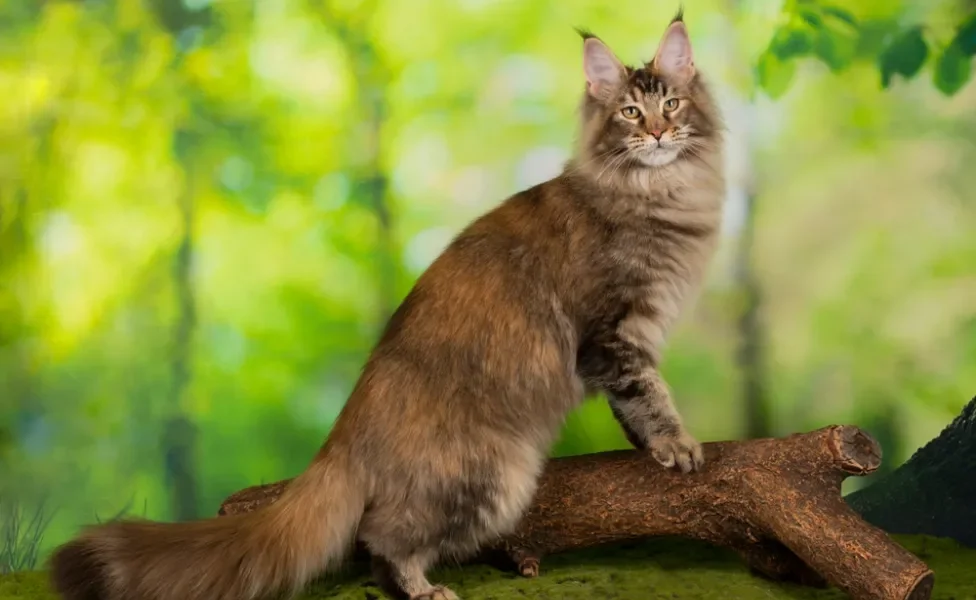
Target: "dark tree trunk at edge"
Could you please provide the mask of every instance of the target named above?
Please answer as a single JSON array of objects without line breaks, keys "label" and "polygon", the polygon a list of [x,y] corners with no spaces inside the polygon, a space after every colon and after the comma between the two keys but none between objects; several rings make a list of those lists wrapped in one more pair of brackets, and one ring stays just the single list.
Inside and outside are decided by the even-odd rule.
[{"label": "dark tree trunk at edge", "polygon": [[933,440],[920,449],[904,464],[872,485],[845,496],[848,503],[868,521],[890,533],[923,534],[951,538],[967,546],[976,547],[976,398],[972,399],[960,414]]}]

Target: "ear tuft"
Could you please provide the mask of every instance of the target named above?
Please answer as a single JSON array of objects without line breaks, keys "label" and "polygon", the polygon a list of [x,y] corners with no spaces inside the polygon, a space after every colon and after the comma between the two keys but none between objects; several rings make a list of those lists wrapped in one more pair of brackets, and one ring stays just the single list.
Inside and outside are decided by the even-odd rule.
[{"label": "ear tuft", "polygon": [[686,82],[692,79],[696,73],[695,69],[693,53],[689,35],[682,19],[683,15],[680,11],[667,29],[661,41],[652,64],[654,70],[667,77]]},{"label": "ear tuft", "polygon": [[683,22],[684,16],[684,9],[683,5],[679,5],[679,7],[676,13],[672,19],[671,24],[678,22]]},{"label": "ear tuft", "polygon": [[581,27],[574,27],[574,29],[577,33],[584,41],[593,38],[597,38],[597,36],[589,30],[585,28]]},{"label": "ear tuft", "polygon": [[584,70],[590,94],[595,97],[602,97],[622,81],[624,74],[624,68],[622,64],[613,53],[599,38],[587,33],[588,37],[584,37]]}]

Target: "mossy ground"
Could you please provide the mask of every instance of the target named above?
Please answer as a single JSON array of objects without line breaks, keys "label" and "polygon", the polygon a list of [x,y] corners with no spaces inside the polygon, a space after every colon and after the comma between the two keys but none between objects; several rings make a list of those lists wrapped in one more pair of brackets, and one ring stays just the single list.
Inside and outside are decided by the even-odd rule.
[{"label": "mossy ground", "polygon": [[[822,590],[774,583],[751,575],[734,555],[717,548],[682,540],[660,539],[635,544],[583,551],[548,558],[542,563],[543,575],[536,579],[525,579],[488,566],[439,569],[430,578],[450,586],[465,600],[503,600],[520,598],[546,600],[604,599],[609,600],[761,600],[821,600],[846,598],[834,589]],[[895,536],[907,548],[927,561],[936,574],[935,598],[941,600],[976,600],[976,550],[964,548],[952,541],[915,536]],[[316,586],[302,600],[380,600],[384,598],[361,569],[354,569]],[[29,572],[0,577],[0,600],[55,600],[43,573]]]}]

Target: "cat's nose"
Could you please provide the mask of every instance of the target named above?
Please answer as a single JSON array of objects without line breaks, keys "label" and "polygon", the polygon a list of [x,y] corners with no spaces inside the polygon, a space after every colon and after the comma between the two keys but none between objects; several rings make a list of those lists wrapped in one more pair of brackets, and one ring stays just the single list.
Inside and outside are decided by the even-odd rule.
[{"label": "cat's nose", "polygon": [[661,136],[662,136],[663,132],[662,130],[653,130],[649,131],[650,135],[653,136],[656,140],[660,140]]}]

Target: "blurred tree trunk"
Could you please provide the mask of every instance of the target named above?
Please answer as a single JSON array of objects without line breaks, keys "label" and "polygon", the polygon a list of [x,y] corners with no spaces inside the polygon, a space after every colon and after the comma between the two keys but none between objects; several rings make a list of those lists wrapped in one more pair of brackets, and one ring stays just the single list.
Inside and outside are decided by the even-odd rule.
[{"label": "blurred tree trunk", "polygon": [[[733,264],[735,287],[741,303],[737,324],[739,344],[736,360],[742,379],[741,389],[744,412],[745,435],[748,439],[772,436],[771,414],[766,386],[765,344],[767,339],[763,317],[763,300],[761,283],[755,269],[755,225],[759,182],[754,165],[755,151],[754,138],[756,121],[759,115],[752,99],[756,86],[753,75],[741,119],[735,134],[743,140],[738,149],[745,154],[738,178],[731,182],[730,188],[738,192],[743,202],[741,228],[738,232],[738,243]],[[742,0],[732,0],[729,12],[734,18],[748,8]],[[735,44],[737,32],[733,22],[730,33],[731,43]],[[751,71],[751,64],[745,63],[741,68]]]},{"label": "blurred tree trunk", "polygon": [[[186,87],[182,92],[191,98],[189,120],[174,132],[173,153],[184,174],[185,179],[182,193],[178,199],[181,229],[181,237],[174,259],[172,275],[176,302],[176,315],[172,331],[171,366],[171,386],[168,404],[163,413],[162,446],[165,479],[171,487],[172,517],[177,520],[190,520],[198,517],[198,485],[196,467],[198,430],[195,424],[186,411],[192,378],[193,337],[197,321],[193,282],[194,222],[194,199],[198,177],[198,159],[194,155],[196,129],[200,124],[195,90]],[[181,37],[194,28],[205,28],[212,24],[213,11],[207,2],[193,9],[185,3],[162,0],[150,0],[147,5],[161,26],[170,32],[178,49],[173,62],[174,70],[179,71],[186,47],[181,41]]]},{"label": "blurred tree trunk", "polygon": [[[0,465],[4,464],[6,457],[15,444],[17,434],[15,427],[21,413],[28,409],[33,392],[29,366],[30,358],[22,344],[24,336],[23,310],[17,294],[6,286],[0,287],[0,376],[0,392],[3,396],[3,401],[0,405]],[[27,191],[19,186],[11,186],[0,191],[0,282],[12,282],[11,272],[20,258],[25,255],[29,244]],[[5,491],[0,488],[0,496]]]},{"label": "blurred tree trunk", "polygon": [[[751,185],[745,188],[743,225],[740,235],[735,262],[735,277],[739,295],[742,300],[741,313],[738,319],[739,349],[737,360],[742,375],[742,394],[745,416],[745,433],[747,438],[758,438],[772,435],[771,421],[765,384],[766,376],[764,357],[765,332],[762,317],[762,289],[754,268],[754,237],[756,202],[756,193]],[[750,173],[746,176],[751,179],[754,175]]]},{"label": "blurred tree trunk", "polygon": [[388,201],[389,180],[383,167],[381,158],[382,140],[382,129],[387,115],[387,107],[384,86],[369,75],[382,70],[375,53],[368,45],[364,44],[368,52],[359,58],[360,92],[367,108],[367,160],[361,188],[368,195],[371,206],[376,216],[378,228],[377,249],[378,305],[378,323],[382,326],[391,316],[397,305],[396,266],[396,248],[393,233],[393,219]]},{"label": "blurred tree trunk", "polygon": [[188,132],[178,131],[176,138],[176,153],[184,168],[186,180],[179,202],[181,237],[174,260],[173,279],[177,312],[172,332],[171,379],[170,401],[163,431],[163,447],[165,476],[172,489],[173,517],[177,520],[189,520],[198,517],[197,505],[198,489],[195,466],[197,434],[196,427],[185,411],[186,400],[192,379],[192,341],[196,323],[196,310],[192,277],[193,253],[195,173],[193,163],[188,156]]},{"label": "blurred tree trunk", "polygon": [[[33,321],[42,312],[39,305],[46,304],[44,289],[45,277],[34,269],[17,271],[19,265],[34,258],[36,242],[34,235],[38,225],[54,206],[51,199],[58,196],[53,190],[60,182],[49,173],[62,160],[55,141],[59,124],[56,111],[52,108],[49,113],[38,116],[29,127],[39,143],[31,156],[24,150],[10,153],[17,177],[10,179],[0,190],[0,400],[0,464],[11,474],[25,465],[3,465],[6,455],[26,439],[28,443],[47,443],[48,424],[52,415],[45,413],[44,399],[38,385],[36,341]],[[72,96],[76,88],[75,81],[68,81],[59,98],[51,100],[51,107],[58,106]],[[14,485],[14,490],[21,495],[27,495],[34,486],[29,478]],[[23,303],[26,297],[31,304],[29,308]],[[15,475],[10,483],[18,480]]]},{"label": "blurred tree trunk", "polygon": [[359,105],[363,107],[362,129],[354,134],[362,144],[359,149],[360,168],[353,188],[365,197],[376,217],[378,229],[377,236],[376,268],[378,305],[377,324],[382,328],[395,310],[399,300],[397,289],[397,250],[394,235],[394,219],[389,201],[389,180],[382,163],[382,134],[388,111],[386,85],[391,79],[390,73],[368,36],[369,29],[365,22],[373,13],[372,6],[362,6],[356,14],[355,23],[346,21],[332,14],[326,3],[321,9],[324,24],[335,32],[346,48],[352,60],[358,86]]}]

